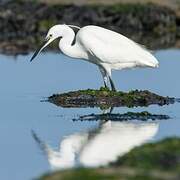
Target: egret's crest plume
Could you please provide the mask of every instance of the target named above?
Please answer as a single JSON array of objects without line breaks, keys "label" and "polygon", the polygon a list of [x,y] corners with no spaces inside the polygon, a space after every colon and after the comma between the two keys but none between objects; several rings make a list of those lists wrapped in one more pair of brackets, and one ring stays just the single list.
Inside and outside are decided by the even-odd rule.
[{"label": "egret's crest plume", "polygon": [[78,30],[82,29],[80,27],[73,25],[68,25],[69,27],[78,29]]}]

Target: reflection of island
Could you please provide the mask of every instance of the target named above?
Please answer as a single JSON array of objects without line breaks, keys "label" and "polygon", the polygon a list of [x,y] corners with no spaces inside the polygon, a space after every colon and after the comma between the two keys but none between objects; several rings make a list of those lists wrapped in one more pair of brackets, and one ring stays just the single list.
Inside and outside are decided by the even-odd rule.
[{"label": "reflection of island", "polygon": [[53,150],[49,145],[41,141],[37,135],[33,131],[33,138],[37,141],[41,148],[44,152],[52,169],[60,169],[69,168],[73,167],[77,165],[87,166],[93,167],[107,165],[108,163],[116,160],[118,156],[122,156],[136,146],[138,146],[146,142],[152,138],[157,132],[159,126],[157,122],[133,122],[125,121],[127,122],[109,121],[100,122],[99,127],[94,129],[88,130],[87,132],[83,132],[75,133],[66,137],[60,142],[60,146],[58,151]]}]

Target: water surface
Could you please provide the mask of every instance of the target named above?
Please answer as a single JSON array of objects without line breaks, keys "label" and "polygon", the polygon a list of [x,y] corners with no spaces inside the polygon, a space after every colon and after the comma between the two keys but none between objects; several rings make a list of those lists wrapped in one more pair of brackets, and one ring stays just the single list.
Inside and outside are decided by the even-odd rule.
[{"label": "water surface", "polygon": [[[32,54],[25,56],[20,56],[14,57],[0,55],[0,80],[1,84],[0,93],[0,153],[0,178],[5,180],[14,179],[20,180],[31,179],[40,175],[51,169],[46,157],[42,152],[33,138],[30,130],[34,130],[41,139],[51,146],[54,150],[58,150],[60,144],[72,137],[80,137],[81,141],[71,141],[71,146],[75,142],[81,142],[77,149],[78,159],[74,162],[72,153],[72,158],[68,162],[72,166],[79,164],[87,166],[97,166],[108,161],[108,159],[103,159],[103,154],[97,162],[91,162],[87,159],[88,155],[93,159],[97,159],[93,155],[99,145],[104,144],[106,148],[111,145],[103,143],[106,138],[113,144],[112,136],[122,140],[117,142],[129,142],[124,144],[121,143],[115,147],[124,147],[116,150],[108,155],[109,159],[114,159],[117,153],[122,154],[126,152],[136,145],[139,145],[145,142],[154,141],[171,136],[180,136],[180,109],[178,103],[172,105],[160,107],[156,105],[148,107],[126,108],[114,108],[113,113],[124,113],[128,111],[136,112],[147,111],[154,114],[168,114],[172,119],[163,121],[151,122],[131,122],[127,123],[123,122],[101,124],[97,121],[91,122],[86,121],[82,122],[78,121],[74,122],[71,120],[81,115],[85,115],[93,113],[103,113],[99,108],[88,108],[84,109],[77,108],[63,109],[47,102],[40,102],[54,93],[90,88],[98,88],[103,84],[101,76],[96,67],[86,62],[68,58],[60,54],[45,53],[38,56],[31,64],[29,60]],[[140,69],[117,71],[113,72],[113,78],[118,89],[125,91],[136,89],[146,89],[161,95],[166,96],[180,97],[179,69],[180,65],[179,56],[180,58],[180,49],[159,50],[154,54],[160,60],[160,67],[157,69]],[[137,130],[138,134],[136,140],[132,141],[128,140],[135,136]],[[146,138],[143,136],[144,132],[148,132]],[[91,141],[91,134],[93,134],[93,141]],[[60,163],[63,169],[66,166]]]}]

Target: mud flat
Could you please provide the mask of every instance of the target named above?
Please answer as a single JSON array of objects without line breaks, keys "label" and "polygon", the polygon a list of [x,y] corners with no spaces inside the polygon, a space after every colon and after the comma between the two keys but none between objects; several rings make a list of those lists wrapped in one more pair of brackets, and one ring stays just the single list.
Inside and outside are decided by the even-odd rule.
[{"label": "mud flat", "polygon": [[58,106],[65,107],[99,107],[103,109],[105,109],[109,107],[118,107],[125,106],[129,107],[142,106],[148,106],[153,104],[162,105],[160,106],[165,105],[172,104],[176,102],[176,99],[172,97],[164,97],[151,92],[146,90],[142,91],[143,90],[136,90],[128,92],[124,92],[120,91],[116,92],[111,91],[105,88],[101,88],[100,90],[95,90],[91,89],[75,91],[65,93],[61,94],[55,94],[49,97],[48,101]]}]

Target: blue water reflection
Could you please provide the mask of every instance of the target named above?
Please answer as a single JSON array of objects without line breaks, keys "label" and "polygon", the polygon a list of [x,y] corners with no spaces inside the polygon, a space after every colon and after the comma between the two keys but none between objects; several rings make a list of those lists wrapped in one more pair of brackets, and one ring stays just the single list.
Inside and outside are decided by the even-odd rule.
[{"label": "blue water reflection", "polygon": [[[37,145],[31,135],[31,129],[35,130],[45,141],[53,147],[57,148],[64,137],[76,133],[98,127],[98,122],[72,122],[72,118],[82,115],[93,113],[99,113],[100,109],[94,109],[90,108],[84,109],[65,109],[57,107],[55,105],[45,102],[40,101],[54,93],[80,89],[93,88],[99,88],[103,83],[100,74],[95,66],[83,61],[73,60],[60,54],[45,53],[38,56],[38,58],[31,63],[29,61],[31,55],[14,57],[0,55],[0,80],[1,84],[0,91],[0,152],[0,178],[5,180],[14,179],[20,180],[31,179],[49,170],[49,166],[45,157],[41,153]],[[160,68],[156,69],[140,69],[117,71],[113,73],[113,78],[118,89],[124,90],[139,89],[147,89],[159,94],[166,96],[180,97],[179,71],[180,63],[179,59],[180,55],[180,50],[172,49],[167,50],[162,50],[155,53],[156,57],[160,60]],[[175,135],[180,136],[180,118],[179,103],[173,105],[160,107],[156,106],[128,109],[130,108],[115,108],[113,113],[132,111],[134,112],[147,110],[152,113],[157,114],[167,114],[173,118],[169,120],[160,122],[158,131],[154,137],[154,140],[160,139],[167,136],[171,136]]]},{"label": "blue water reflection", "polygon": [[118,157],[123,155],[128,152],[136,146],[141,145],[154,137],[158,131],[159,126],[159,122],[138,122],[112,121],[103,121],[101,120],[98,127],[87,130],[86,131],[76,132],[65,137],[58,145],[59,146],[56,150],[47,143],[39,138],[35,131],[33,132],[33,136],[35,140],[44,154],[47,159],[52,170],[58,170],[76,167],[77,166],[92,167],[96,167],[108,165],[110,162],[115,161]]}]

